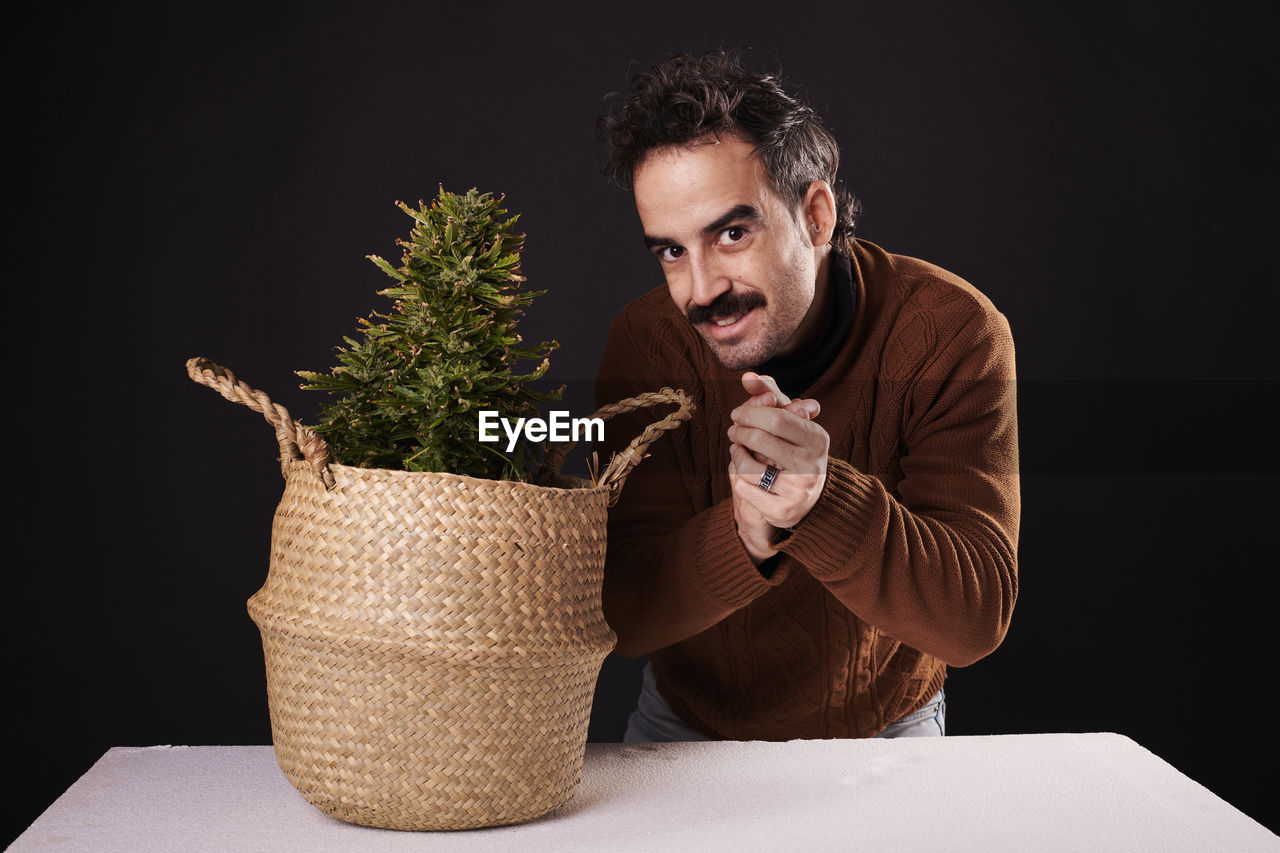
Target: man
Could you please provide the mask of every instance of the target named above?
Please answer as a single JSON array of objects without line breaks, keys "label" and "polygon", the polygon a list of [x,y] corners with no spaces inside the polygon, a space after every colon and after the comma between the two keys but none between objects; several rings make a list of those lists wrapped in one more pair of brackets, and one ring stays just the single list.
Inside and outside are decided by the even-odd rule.
[{"label": "man", "polygon": [[[610,175],[633,193],[647,246],[662,269],[667,283],[628,305],[612,325],[596,386],[600,404],[669,385],[690,392],[699,407],[689,424],[655,442],[610,512],[603,608],[624,656],[651,654],[638,707],[629,722],[626,740],[769,739],[943,734],[945,667],[973,663],[1002,641],[1017,592],[1016,547],[1019,511],[1013,345],[1006,321],[983,295],[958,277],[925,262],[887,252],[852,235],[859,205],[837,180],[838,148],[817,117],[770,76],[751,74],[732,55],[718,52],[697,58],[679,54],[632,78],[630,89],[598,124]],[[640,430],[645,416],[635,414],[606,430],[609,449]]]}]

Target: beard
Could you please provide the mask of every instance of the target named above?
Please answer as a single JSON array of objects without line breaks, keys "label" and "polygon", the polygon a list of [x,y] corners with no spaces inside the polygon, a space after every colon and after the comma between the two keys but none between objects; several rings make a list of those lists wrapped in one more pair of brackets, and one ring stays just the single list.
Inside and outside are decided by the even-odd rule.
[{"label": "beard", "polygon": [[753,308],[765,306],[767,302],[764,296],[757,291],[738,292],[730,290],[723,293],[707,306],[693,305],[686,314],[688,321],[696,327],[701,324],[744,314]]},{"label": "beard", "polygon": [[[805,316],[808,306],[799,294],[790,293],[794,298],[780,298],[772,311],[768,301],[760,291],[751,290],[743,292],[727,291],[706,306],[693,305],[686,314],[688,320],[700,334],[719,362],[730,370],[742,370],[758,366],[779,353],[786,345]],[[746,337],[746,332],[732,339],[721,340],[711,337],[706,330],[706,325],[716,320],[745,314],[753,309],[760,309],[751,321],[758,326],[751,337]]]}]

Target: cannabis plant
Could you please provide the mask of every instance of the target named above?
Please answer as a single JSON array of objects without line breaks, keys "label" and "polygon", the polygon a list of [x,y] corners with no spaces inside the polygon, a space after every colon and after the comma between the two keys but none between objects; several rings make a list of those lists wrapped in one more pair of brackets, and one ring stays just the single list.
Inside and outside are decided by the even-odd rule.
[{"label": "cannabis plant", "polygon": [[[538,463],[540,448],[522,441],[508,454],[503,443],[479,442],[478,411],[495,410],[503,418],[538,417],[537,401],[558,400],[562,391],[536,392],[527,384],[542,377],[549,367],[548,355],[559,345],[554,341],[523,347],[515,325],[524,308],[545,291],[523,291],[518,259],[525,237],[512,231],[519,215],[507,217],[500,198],[473,189],[461,196],[440,189],[437,199],[416,209],[399,201],[397,205],[416,221],[408,239],[396,241],[404,250],[399,269],[377,255],[368,257],[396,283],[378,293],[394,300],[390,310],[358,321],[357,337],[344,337],[345,345],[337,348],[338,365],[327,373],[299,371],[307,390],[328,391],[338,399],[322,406],[317,430],[325,437],[338,461],[355,466],[455,473],[494,479],[527,479]],[[516,373],[519,361],[541,361],[530,373]]]}]

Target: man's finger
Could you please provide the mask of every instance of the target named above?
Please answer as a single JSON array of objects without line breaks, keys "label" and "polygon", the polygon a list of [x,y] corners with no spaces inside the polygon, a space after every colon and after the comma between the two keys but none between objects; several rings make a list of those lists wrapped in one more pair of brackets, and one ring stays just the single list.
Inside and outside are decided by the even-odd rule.
[{"label": "man's finger", "polygon": [[771,391],[748,398],[744,405],[751,405],[765,407],[777,407],[777,398],[773,392]]},{"label": "man's finger", "polygon": [[[766,466],[742,451],[743,447],[739,447],[729,467],[731,487],[744,489],[740,496],[754,499],[758,497],[765,499],[756,492],[764,493],[766,491],[758,487]],[[780,484],[780,480],[776,479],[767,493],[771,498],[779,497],[776,490]],[[756,491],[745,491],[748,486]]]},{"label": "man's finger", "polygon": [[748,371],[742,375],[742,383],[745,390],[753,399],[772,394],[774,399],[772,405],[766,402],[765,405],[771,405],[779,407],[785,407],[793,401],[782,392],[772,377]]},{"label": "man's finger", "polygon": [[[753,406],[741,406],[731,412],[731,421],[738,427],[748,427],[764,431],[794,445],[807,446],[822,443],[826,433],[821,426],[785,410]],[[752,444],[753,450],[758,448]]]},{"label": "man's finger", "polygon": [[781,467],[777,461],[769,457],[760,454],[736,443],[731,443],[730,448],[730,453],[731,457],[735,452],[747,452],[758,462],[763,465],[773,465]]},{"label": "man's finger", "polygon": [[740,447],[747,450],[762,464],[773,464],[782,469],[792,471],[810,473],[816,466],[806,455],[804,449],[763,430],[738,425],[734,427],[730,439]]},{"label": "man's finger", "polygon": [[797,398],[790,403],[783,407],[784,410],[808,420],[812,420],[820,413],[821,407],[817,400],[813,399],[803,399]]}]

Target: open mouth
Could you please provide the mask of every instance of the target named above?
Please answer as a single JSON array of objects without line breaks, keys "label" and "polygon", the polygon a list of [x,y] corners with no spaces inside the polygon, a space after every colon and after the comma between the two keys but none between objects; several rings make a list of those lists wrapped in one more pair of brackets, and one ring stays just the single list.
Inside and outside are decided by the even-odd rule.
[{"label": "open mouth", "polygon": [[703,324],[708,335],[718,340],[723,340],[734,336],[740,333],[755,312],[755,307],[747,310],[729,315],[710,318]]},{"label": "open mouth", "polygon": [[730,290],[721,294],[709,305],[693,305],[686,312],[686,317],[707,340],[727,342],[744,332],[756,310],[767,305],[763,295],[755,291],[738,292]]}]

